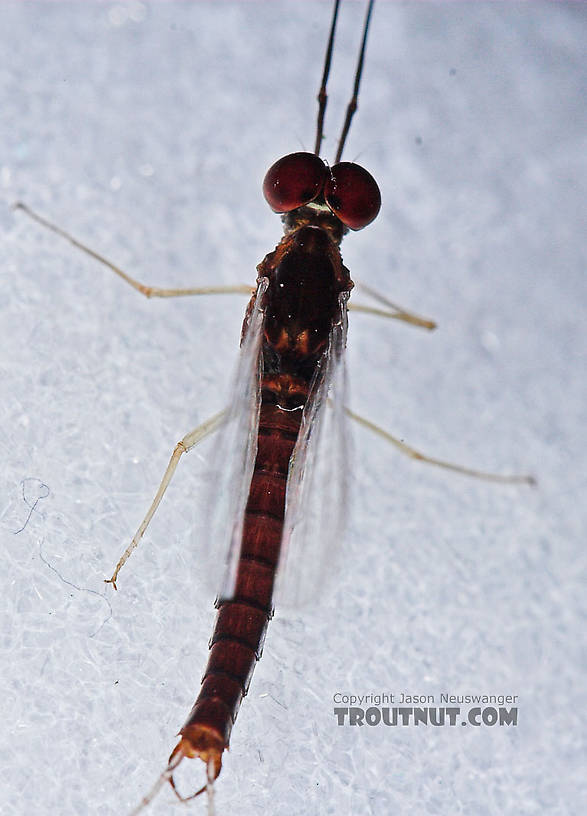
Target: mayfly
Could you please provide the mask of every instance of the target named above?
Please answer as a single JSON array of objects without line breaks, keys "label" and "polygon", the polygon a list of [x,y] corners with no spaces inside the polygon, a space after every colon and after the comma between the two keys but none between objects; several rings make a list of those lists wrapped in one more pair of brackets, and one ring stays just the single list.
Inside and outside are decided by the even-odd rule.
[{"label": "mayfly", "polygon": [[[317,593],[326,568],[330,543],[338,542],[344,528],[346,416],[351,416],[414,458],[470,475],[505,482],[532,482],[531,477],[486,474],[425,456],[345,408],[344,352],[346,343],[348,298],[354,285],[339,249],[344,234],[367,227],[378,215],[382,199],[375,179],[362,166],[341,160],[351,121],[356,110],[373,2],[368,2],[351,97],[332,166],[320,157],[327,100],[327,87],[340,0],[335,0],[321,83],[314,152],[295,152],[277,160],[264,176],[263,193],[272,210],[281,214],[285,233],[279,244],[258,266],[257,283],[246,312],[242,332],[241,353],[229,408],[185,436],[177,445],[151,507],[109,579],[116,589],[118,574],[143,535],[166,490],[181,456],[214,430],[222,436],[212,459],[211,491],[201,545],[224,555],[218,559],[224,569],[209,657],[198,696],[162,775],[135,812],[147,806],[166,781],[175,789],[174,772],[183,758],[199,757],[206,764],[206,783],[191,798],[207,790],[211,803],[212,783],[218,776],[241,701],[247,693],[256,661],[260,658],[267,625],[272,616],[274,599],[301,601]],[[107,266],[147,297],[243,291],[242,287],[215,287],[172,290],[146,286],[20,203],[19,208]],[[391,317],[431,330],[435,323],[409,312],[371,291],[383,308],[361,307],[365,311]]]}]

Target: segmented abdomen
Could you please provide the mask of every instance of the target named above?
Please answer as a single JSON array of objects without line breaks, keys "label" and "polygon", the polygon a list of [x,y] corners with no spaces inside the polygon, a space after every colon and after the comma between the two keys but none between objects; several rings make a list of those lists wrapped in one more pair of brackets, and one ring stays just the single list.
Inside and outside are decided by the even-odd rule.
[{"label": "segmented abdomen", "polygon": [[309,390],[306,382],[286,374],[274,374],[263,377],[256,459],[244,518],[243,533],[234,594],[231,599],[217,601],[218,614],[210,644],[210,652],[199,695],[186,723],[179,733],[195,746],[207,741],[221,751],[228,746],[231,729],[237,715],[242,698],[247,692],[256,661],[260,658],[267,625],[273,613],[272,596],[283,531],[286,488],[289,463],[299,432],[303,408]]}]

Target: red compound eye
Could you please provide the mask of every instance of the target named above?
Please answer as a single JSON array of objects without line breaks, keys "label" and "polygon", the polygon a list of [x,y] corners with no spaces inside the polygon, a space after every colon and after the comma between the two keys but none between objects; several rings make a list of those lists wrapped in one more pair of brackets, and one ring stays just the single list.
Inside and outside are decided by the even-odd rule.
[{"label": "red compound eye", "polygon": [[325,164],[319,157],[311,153],[299,152],[285,156],[273,164],[266,174],[263,184],[263,193],[271,208],[278,213],[289,212],[312,201],[321,193],[328,174]]},{"label": "red compound eye", "polygon": [[341,162],[331,167],[330,176],[324,187],[324,195],[327,205],[338,218],[348,227],[352,230],[360,230],[373,221],[379,212],[381,204],[381,196],[377,183],[370,173],[357,164],[346,162]]}]

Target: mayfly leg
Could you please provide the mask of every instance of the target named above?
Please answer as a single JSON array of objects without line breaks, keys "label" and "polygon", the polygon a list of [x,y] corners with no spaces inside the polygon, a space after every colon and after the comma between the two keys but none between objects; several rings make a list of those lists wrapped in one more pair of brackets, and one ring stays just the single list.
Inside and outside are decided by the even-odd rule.
[{"label": "mayfly leg", "polygon": [[470,477],[486,481],[505,484],[527,484],[533,486],[537,484],[535,477],[528,475],[504,475],[475,469],[430,456],[423,453],[364,417],[345,407],[345,413],[354,421],[371,432],[377,435],[393,446],[410,459],[451,471]]},{"label": "mayfly leg", "polygon": [[390,319],[398,320],[420,328],[432,331],[437,328],[437,323],[433,320],[413,313],[404,308],[393,303],[386,298],[377,294],[374,290],[370,290],[372,297],[379,300],[388,305],[389,309],[383,309],[371,306],[365,304],[349,303],[348,307],[349,311],[360,312]]},{"label": "mayfly leg", "polygon": [[[136,291],[148,298],[167,298],[202,295],[239,294],[250,296],[254,289],[252,285],[242,284],[173,288],[163,288],[142,283],[120,267],[61,227],[38,213],[24,202],[15,202],[13,209],[21,211],[41,226],[59,236],[116,274]],[[359,287],[372,297],[388,307],[384,309],[358,303],[350,303],[348,307],[351,310],[389,319],[396,319],[427,330],[433,330],[437,325],[435,321],[418,315],[399,305],[364,284],[360,283]]]},{"label": "mayfly leg", "polygon": [[243,294],[250,295],[253,290],[250,286],[238,284],[223,286],[214,286],[183,288],[164,288],[147,285],[137,280],[108,259],[79,240],[66,230],[50,221],[22,202],[16,202],[12,207],[21,211],[45,228],[58,235],[80,250],[108,268],[138,292],[148,298],[158,297],[165,298],[199,295],[222,294]]},{"label": "mayfly leg", "polygon": [[176,444],[156,494],[146,514],[131,541],[120,558],[110,579],[104,582],[111,583],[116,590],[118,574],[129,558],[134,549],[138,546],[172,479],[182,455],[190,450],[200,442],[219,428],[222,423],[225,412],[221,411],[187,434]]},{"label": "mayfly leg", "polygon": [[[112,577],[104,582],[110,583],[117,589],[117,579],[120,571],[142,539],[174,475],[182,455],[189,451],[205,438],[216,431],[222,424],[226,411],[221,411],[184,436],[176,445],[155,496],[145,516],[128,546],[117,563]],[[369,420],[345,407],[345,413],[363,427],[379,436],[409,458],[478,479],[506,484],[536,484],[535,478],[530,475],[503,475],[474,469],[430,456],[419,451]]]}]

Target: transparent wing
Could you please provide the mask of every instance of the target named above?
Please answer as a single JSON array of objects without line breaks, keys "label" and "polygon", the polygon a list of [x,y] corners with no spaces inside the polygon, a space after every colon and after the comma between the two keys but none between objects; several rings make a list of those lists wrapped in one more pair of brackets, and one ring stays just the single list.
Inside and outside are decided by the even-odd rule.
[{"label": "transparent wing", "polygon": [[339,547],[346,526],[347,494],[347,463],[349,438],[344,407],[346,403],[346,374],[344,362],[347,330],[347,307],[348,293],[342,293],[339,299],[340,317],[330,332],[329,343],[318,366],[304,411],[299,436],[291,458],[287,484],[284,528],[280,560],[275,592],[276,605],[300,606],[318,598],[332,563],[333,555]]},{"label": "transparent wing", "polygon": [[262,362],[261,357],[263,316],[262,309],[268,280],[262,277],[258,282],[254,304],[247,321],[238,363],[233,378],[228,406],[223,423],[213,441],[204,502],[196,527],[199,549],[204,555],[206,584],[210,582],[221,597],[230,597],[233,592],[243,527],[244,514],[254,467],[256,453],[261,393]]}]

